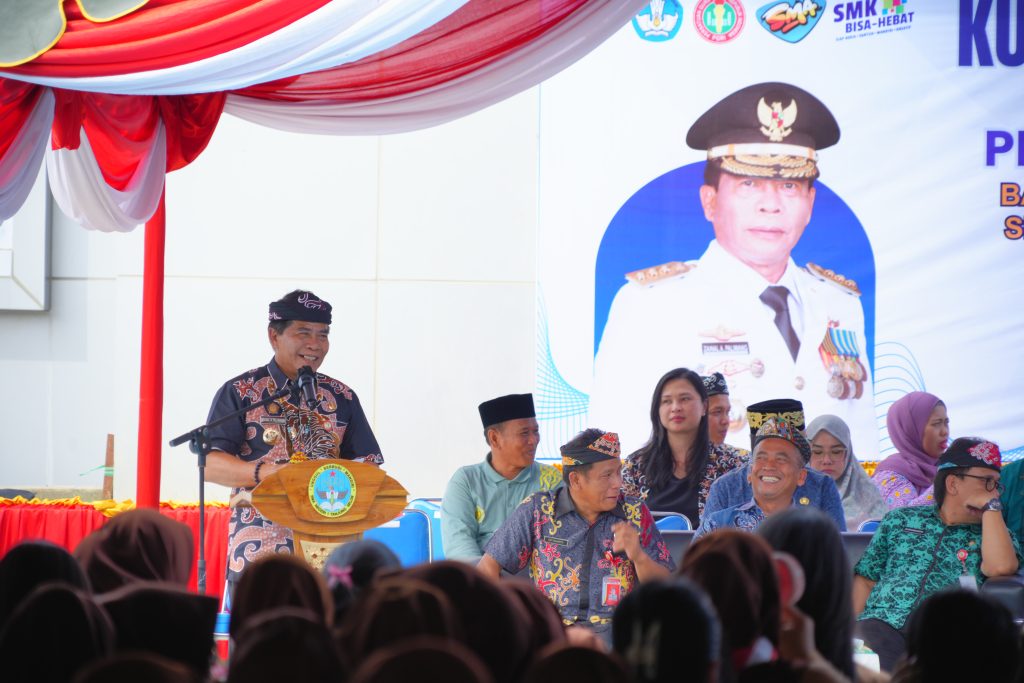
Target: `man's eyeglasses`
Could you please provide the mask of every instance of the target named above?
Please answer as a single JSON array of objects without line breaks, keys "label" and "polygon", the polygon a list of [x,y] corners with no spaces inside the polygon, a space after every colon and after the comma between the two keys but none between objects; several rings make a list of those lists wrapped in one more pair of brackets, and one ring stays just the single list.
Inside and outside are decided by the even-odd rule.
[{"label": "man's eyeglasses", "polygon": [[984,481],[986,491],[991,492],[997,490],[1001,493],[1004,491],[1004,485],[995,478],[993,477],[985,477],[977,475],[963,474],[959,474],[960,477],[968,477],[978,479]]}]

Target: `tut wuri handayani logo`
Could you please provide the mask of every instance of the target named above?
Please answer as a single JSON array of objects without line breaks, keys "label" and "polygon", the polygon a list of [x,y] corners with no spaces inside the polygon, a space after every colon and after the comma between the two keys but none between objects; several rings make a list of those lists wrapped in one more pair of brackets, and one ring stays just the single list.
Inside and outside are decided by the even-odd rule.
[{"label": "tut wuri handayani logo", "polygon": [[773,35],[789,43],[797,43],[807,36],[820,20],[824,11],[826,4],[825,0],[797,0],[781,2],[777,1],[766,4],[757,11],[757,17],[760,24]]},{"label": "tut wuri handayani logo", "polygon": [[310,478],[308,488],[309,501],[312,507],[323,516],[333,518],[342,516],[352,507],[356,498],[356,483],[354,477],[348,469],[338,464],[330,463],[322,466],[316,470]]},{"label": "tut wuri handayani logo", "polygon": [[645,8],[635,15],[632,21],[632,25],[640,37],[646,40],[654,42],[662,42],[670,40],[678,33],[681,26],[682,6],[678,0],[652,0]]}]

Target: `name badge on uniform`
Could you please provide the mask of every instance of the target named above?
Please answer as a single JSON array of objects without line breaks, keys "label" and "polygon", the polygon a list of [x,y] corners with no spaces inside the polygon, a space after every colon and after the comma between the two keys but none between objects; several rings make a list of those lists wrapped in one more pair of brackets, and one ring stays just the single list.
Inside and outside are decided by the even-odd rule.
[{"label": "name badge on uniform", "polygon": [[745,342],[704,342],[702,345],[702,355],[736,354],[749,355],[749,343]]},{"label": "name badge on uniform", "polygon": [[924,530],[911,527],[905,527],[904,530],[905,532],[917,535],[924,535]]},{"label": "name badge on uniform", "polygon": [[621,600],[622,586],[619,578],[606,576],[602,580],[602,606],[617,606]]},{"label": "name badge on uniform", "polygon": [[564,547],[569,545],[567,540],[554,537],[545,536],[542,541]]}]

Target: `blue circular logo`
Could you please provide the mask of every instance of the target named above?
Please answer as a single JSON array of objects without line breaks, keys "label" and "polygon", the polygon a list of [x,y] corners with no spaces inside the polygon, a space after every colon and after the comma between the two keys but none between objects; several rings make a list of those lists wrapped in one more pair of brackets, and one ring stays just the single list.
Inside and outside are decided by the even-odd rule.
[{"label": "blue circular logo", "polygon": [[632,24],[638,35],[645,40],[656,42],[663,42],[672,39],[678,32],[682,24],[682,6],[678,0],[652,0],[641,12],[634,16]]},{"label": "blue circular logo", "polygon": [[344,515],[354,504],[356,496],[356,483],[354,477],[348,469],[340,465],[331,463],[322,466],[314,472],[309,481],[308,492],[311,505],[320,514],[326,517],[335,518]]}]

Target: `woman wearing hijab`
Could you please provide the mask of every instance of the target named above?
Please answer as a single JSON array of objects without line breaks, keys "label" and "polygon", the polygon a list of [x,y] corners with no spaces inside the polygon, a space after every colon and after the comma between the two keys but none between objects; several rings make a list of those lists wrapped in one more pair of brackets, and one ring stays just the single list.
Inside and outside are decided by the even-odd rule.
[{"label": "woman wearing hijab", "polygon": [[77,671],[89,664],[110,654],[114,645],[113,627],[108,616],[92,597],[79,589],[60,583],[50,583],[40,587],[23,600],[0,633],[0,673],[4,681],[62,682],[71,680]]},{"label": "woman wearing hijab", "polygon": [[860,465],[854,454],[849,427],[841,418],[833,415],[822,415],[811,422],[807,430],[807,436],[811,444],[811,457],[809,464],[811,468],[828,475],[833,479],[841,497],[847,529],[856,530],[862,522],[873,519],[879,521],[888,509],[878,489]]},{"label": "woman wearing hijab", "polygon": [[717,477],[742,465],[745,460],[744,454],[731,446],[713,443],[709,437],[707,392],[701,376],[686,368],[677,368],[666,373],[658,382],[653,393],[650,414],[652,429],[651,438],[645,445],[627,458],[623,470],[623,494],[640,498],[650,510],[661,512],[675,512],[685,515],[694,525],[701,517],[711,484]]},{"label": "woman wearing hijab", "polygon": [[41,541],[24,541],[9,550],[0,561],[0,630],[23,599],[29,595],[34,589],[47,582],[61,582],[90,593],[90,587],[83,571],[78,563],[67,550],[50,542]]},{"label": "woman wearing hijab", "polygon": [[107,524],[85,537],[75,550],[74,555],[83,568],[96,595],[107,593],[128,584],[143,581],[164,581],[183,587],[187,585],[192,565],[194,547],[191,529],[185,524],[175,521],[152,509],[135,509],[117,515]]},{"label": "woman wearing hijab", "polygon": [[264,612],[277,607],[297,607],[309,610],[329,628],[333,625],[333,601],[324,578],[300,558],[290,554],[279,553],[262,557],[248,565],[238,582],[233,601],[229,630],[232,638],[237,639],[238,635],[252,619]]},{"label": "woman wearing hijab", "polygon": [[949,421],[945,404],[938,397],[925,392],[911,392],[897,401],[889,408],[887,419],[888,434],[897,452],[879,463],[871,480],[879,489],[888,509],[907,506],[932,504],[934,500],[932,489],[938,458],[947,448],[949,433]]}]

